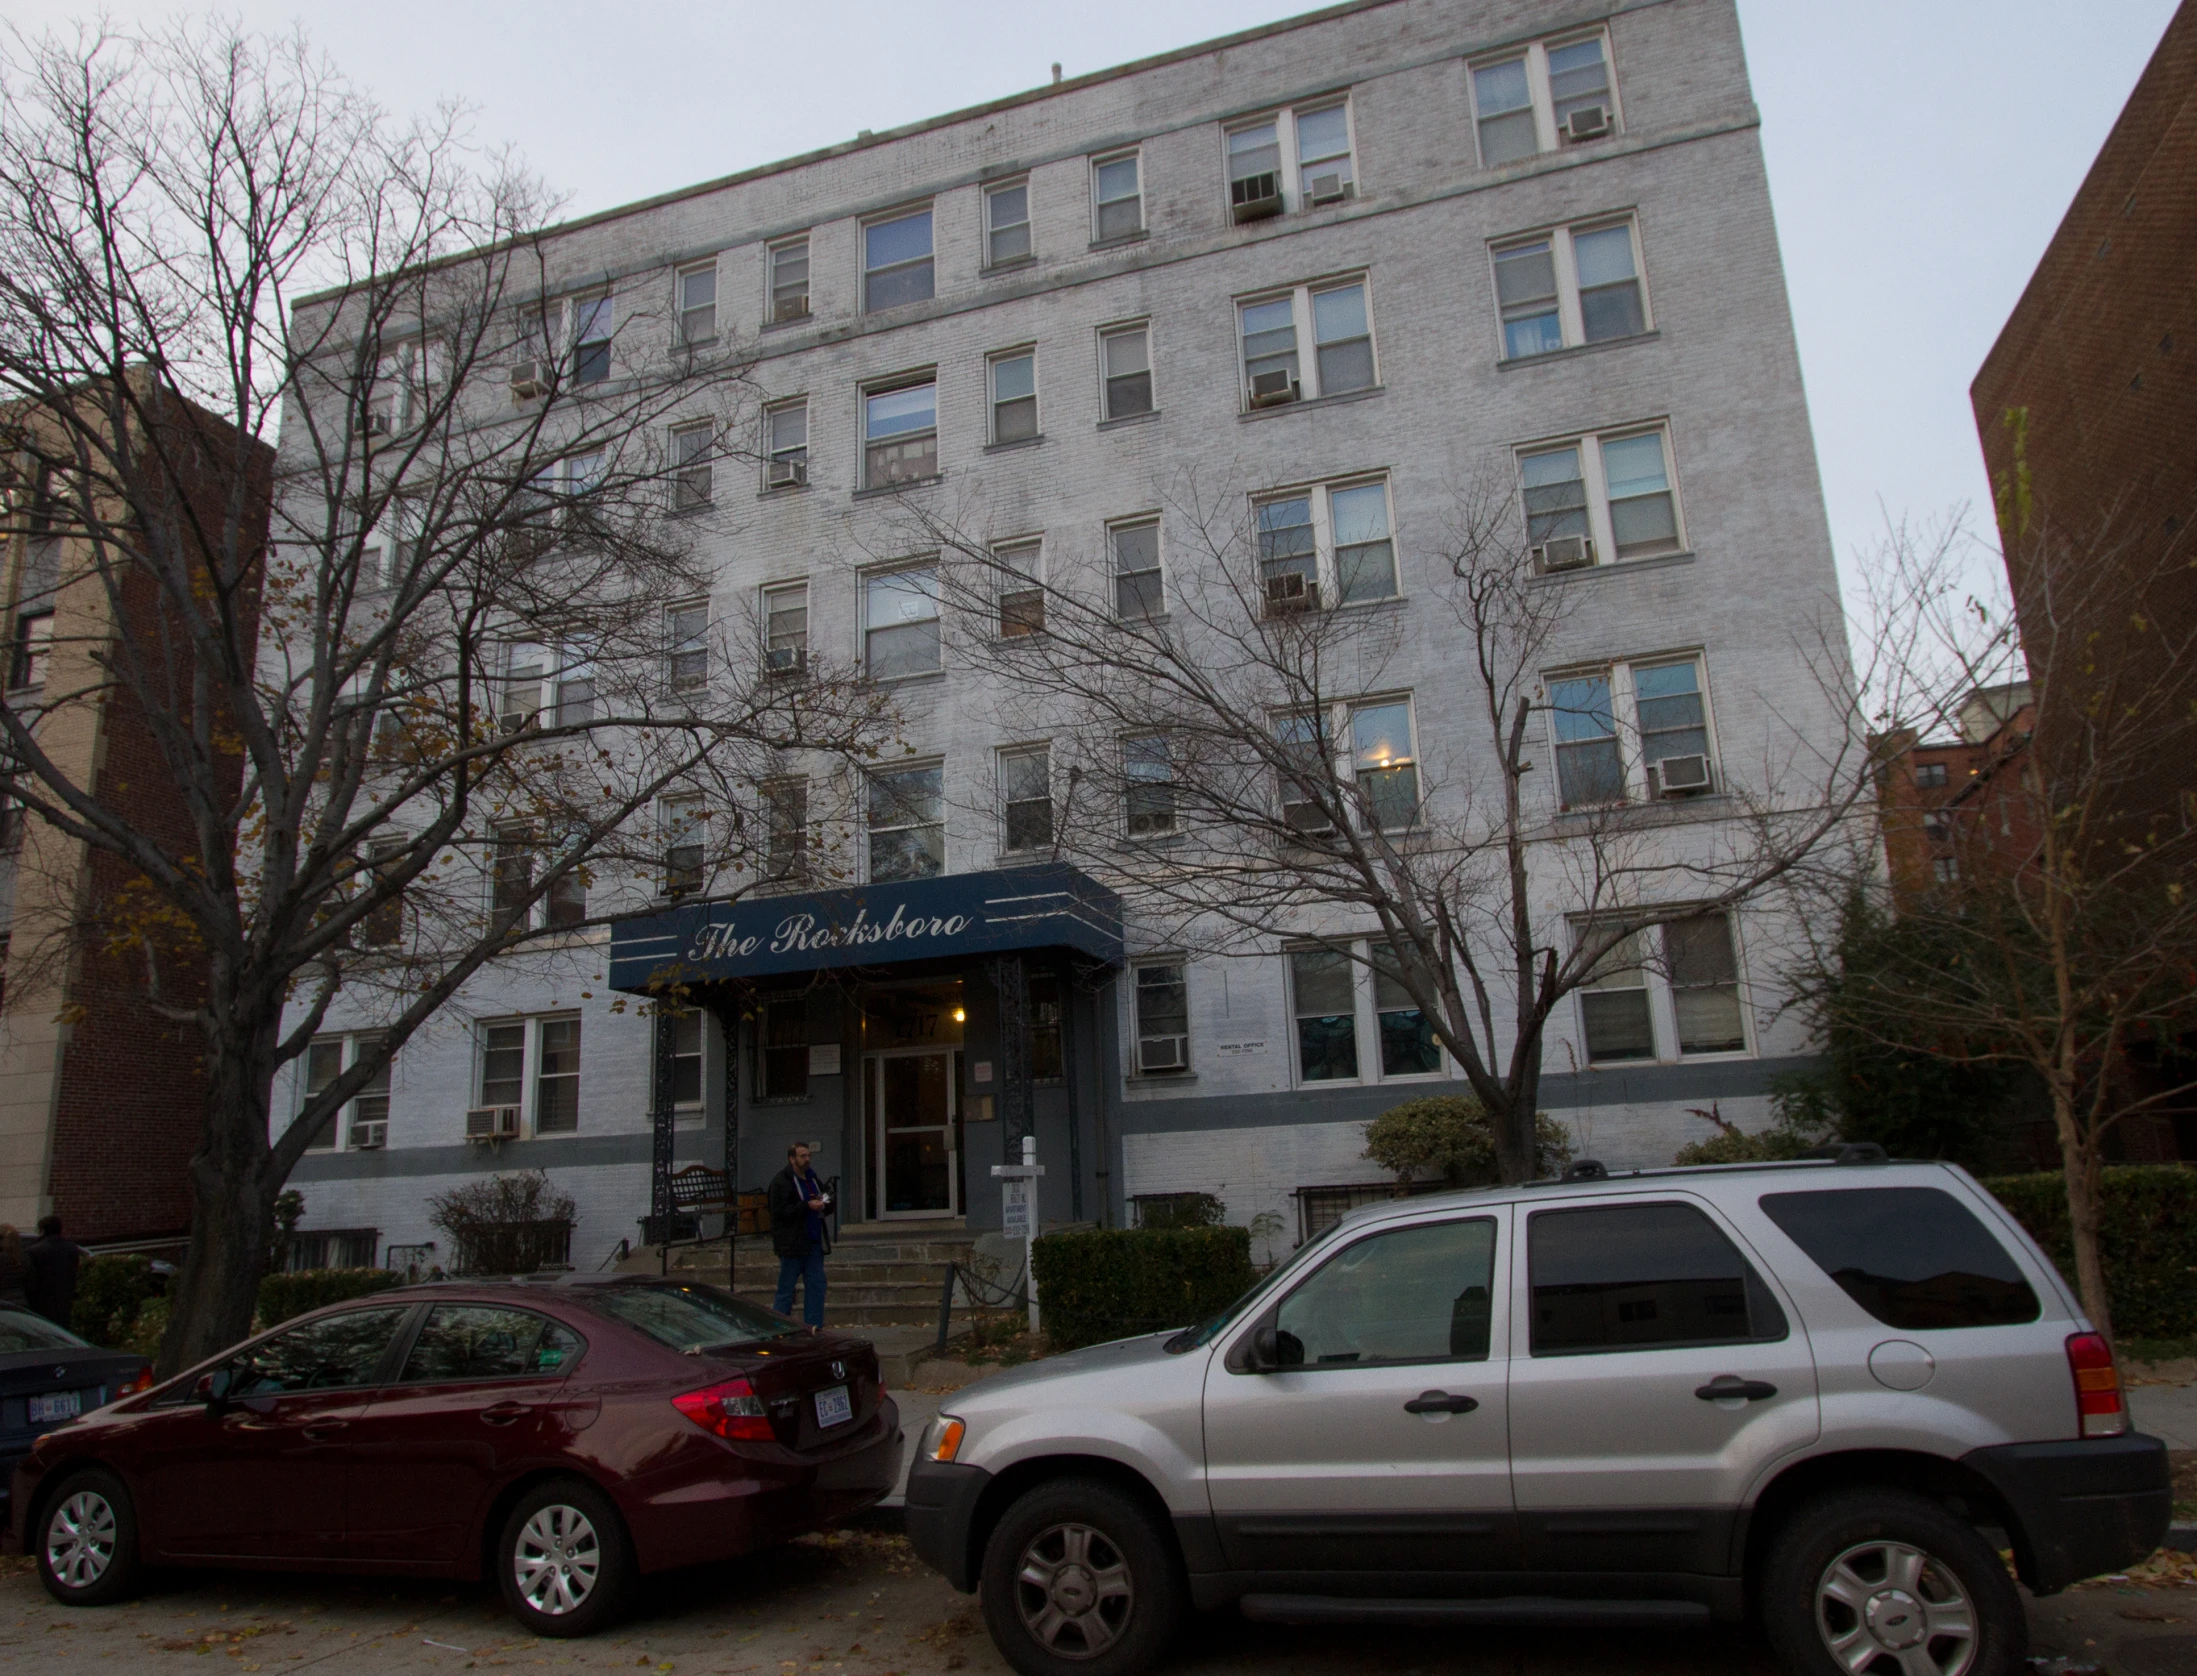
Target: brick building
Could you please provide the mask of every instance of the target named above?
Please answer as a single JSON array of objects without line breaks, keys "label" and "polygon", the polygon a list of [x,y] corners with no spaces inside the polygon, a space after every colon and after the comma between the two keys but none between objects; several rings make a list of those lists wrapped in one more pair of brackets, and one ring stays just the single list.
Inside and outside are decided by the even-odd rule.
[{"label": "brick building", "polygon": [[[726,464],[696,490],[724,510],[711,597],[667,604],[673,646],[704,622],[760,623],[773,660],[824,645],[896,684],[915,758],[845,845],[865,868],[849,891],[627,906],[615,935],[480,978],[400,1055],[367,1123],[345,1122],[296,1171],[312,1228],[365,1248],[427,1241],[426,1197],[486,1171],[539,1166],[580,1204],[573,1262],[592,1268],[649,1208],[653,1137],[668,1128],[679,1161],[732,1159],[739,1187],[760,1187],[796,1136],[813,1142],[851,1220],[1001,1221],[989,1173],[1028,1126],[1046,1163],[1042,1219],[1124,1222],[1145,1195],[1211,1191],[1237,1223],[1273,1211],[1292,1244],[1312,1192],[1377,1184],[1361,1125],[1398,1101],[1467,1086],[1361,967],[1335,973],[1286,943],[1225,959],[1184,951],[1074,868],[1032,869],[1015,823],[1048,796],[1045,749],[955,657],[934,577],[902,531],[900,492],[981,505],[1018,555],[1104,554],[1125,602],[1160,607],[1197,550],[1165,494],[1186,467],[1302,521],[1308,598],[1338,585],[1337,541],[1353,545],[1352,586],[1396,625],[1379,717],[1390,746],[1438,762],[1484,750],[1456,664],[1456,621],[1429,607],[1441,529],[1467,472],[1495,455],[1551,540],[1544,583],[1572,605],[1549,665],[1610,736],[1563,740],[1641,765],[1642,705],[1666,704],[1691,762],[1684,792],[1633,772],[1643,844],[1710,844],[1739,811],[1714,788],[1834,753],[1844,720],[1798,650],[1838,623],[1837,587],[1737,19],[1729,0],[1568,8],[1559,26],[1495,0],[1368,0],[1021,94],[574,222],[544,237],[549,289],[605,356],[626,314],[752,342],[764,405],[753,473]],[[1756,905],[1704,922],[1685,977],[1658,953],[1558,1017],[1541,1102],[1611,1166],[1663,1163],[1703,1130],[1692,1106],[1763,1124],[1771,1075],[1810,1053],[1779,989],[1777,913]],[[653,1029],[624,996],[666,960],[687,962],[705,1011],[683,1030]],[[1547,826],[1535,853],[1552,934],[1571,936],[1561,822]],[[326,1024],[330,1068],[374,1022],[341,1002]],[[1538,714],[1539,788],[1574,773]]]},{"label": "brick building", "polygon": [[[103,912],[130,900],[131,870],[118,858],[11,808],[0,857],[0,1218],[25,1229],[47,1213],[60,1214],[71,1237],[89,1244],[157,1244],[182,1238],[191,1216],[187,1164],[203,1130],[204,1098],[195,1027],[166,1019],[149,1006],[141,958],[110,946],[100,927]],[[86,556],[85,488],[29,463],[67,453],[32,440],[6,462],[11,486],[0,536],[0,580],[11,634],[5,703],[40,712],[37,737],[62,774],[178,854],[191,853],[191,827],[136,701],[101,677],[99,663],[120,618],[146,631],[158,614],[155,584],[110,561],[107,571],[122,587],[119,614],[100,571]],[[236,446],[223,421],[173,395],[147,398],[144,410],[158,437],[143,442],[139,469],[189,503],[205,495],[191,465]],[[165,973],[186,999],[204,959],[169,950]],[[50,427],[32,409],[0,412],[0,433],[16,439]],[[96,489],[92,528],[128,524],[106,490]],[[219,528],[219,498],[197,512]],[[273,450],[252,444],[265,466]]]}]

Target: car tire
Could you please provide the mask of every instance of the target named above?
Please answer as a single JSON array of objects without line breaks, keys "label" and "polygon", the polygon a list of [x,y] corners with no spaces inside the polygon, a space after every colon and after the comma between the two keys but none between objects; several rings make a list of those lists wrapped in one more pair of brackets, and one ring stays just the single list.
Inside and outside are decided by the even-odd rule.
[{"label": "car tire", "polygon": [[1034,1487],[1009,1506],[989,1536],[980,1573],[980,1603],[992,1638],[1002,1655],[1023,1676],[1132,1676],[1153,1666],[1169,1644],[1183,1613],[1186,1592],[1173,1542],[1148,1511],[1119,1487],[1094,1479],[1058,1479]]},{"label": "car tire", "polygon": [[539,1636],[562,1638],[587,1636],[612,1623],[625,1607],[639,1575],[632,1545],[618,1510],[604,1491],[583,1480],[567,1478],[545,1481],[522,1496],[506,1515],[493,1556],[497,1580],[509,1610],[521,1625]]},{"label": "car tire", "polygon": [[2018,1590],[2001,1557],[1973,1527],[1922,1495],[1887,1487],[1843,1492],[1805,1503],[1779,1529],[1766,1556],[1758,1603],[1763,1627],[1783,1667],[1794,1676],[1846,1676],[1855,1669],[1933,1669],[1965,1676],[2016,1676],[2027,1669],[2027,1622]]},{"label": "car tire", "polygon": [[121,1478],[106,1468],[85,1468],[69,1473],[43,1498],[31,1536],[41,1583],[54,1600],[69,1606],[97,1607],[128,1599],[138,1591],[142,1573],[134,1503]]}]

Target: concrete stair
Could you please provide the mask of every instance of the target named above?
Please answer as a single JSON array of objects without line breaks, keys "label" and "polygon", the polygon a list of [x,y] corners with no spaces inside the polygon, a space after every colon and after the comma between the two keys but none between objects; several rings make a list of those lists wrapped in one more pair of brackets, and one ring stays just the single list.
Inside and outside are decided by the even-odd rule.
[{"label": "concrete stair", "polygon": [[[969,1265],[976,1239],[957,1221],[937,1221],[857,1224],[844,1229],[826,1262],[828,1321],[832,1327],[854,1330],[872,1326],[936,1327],[941,1292],[948,1264]],[[749,1236],[737,1241],[729,1263],[724,1241],[674,1247],[669,1254],[670,1274],[726,1287],[767,1307],[773,1300],[780,1263],[765,1236]],[[635,1252],[621,1268],[630,1272],[655,1273],[658,1253],[651,1248]],[[958,1296],[951,1323],[964,1325],[974,1314]]]}]

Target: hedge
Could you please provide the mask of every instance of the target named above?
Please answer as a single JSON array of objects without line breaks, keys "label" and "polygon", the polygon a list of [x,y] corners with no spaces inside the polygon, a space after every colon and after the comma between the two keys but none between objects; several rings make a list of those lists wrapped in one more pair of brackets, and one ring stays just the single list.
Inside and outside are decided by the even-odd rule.
[{"label": "hedge", "polygon": [[88,1256],[80,1263],[70,1322],[71,1330],[92,1343],[108,1349],[132,1349],[134,1329],[141,1306],[158,1292],[161,1282],[152,1269],[150,1258],[137,1253]]},{"label": "hedge", "polygon": [[[2166,1166],[2113,1166],[2104,1170],[2100,1241],[2117,1338],[2176,1338],[2197,1336],[2197,1170]],[[2058,1171],[1987,1179],[1984,1184],[2047,1251],[2074,1291],[2074,1270],[2064,1178]]]},{"label": "hedge", "polygon": [[1050,1346],[1062,1350],[1189,1325],[1225,1307],[1255,1283],[1248,1229],[1241,1227],[1193,1227],[1074,1232],[1046,1235],[1035,1242],[1032,1255],[1044,1328]]},{"label": "hedge", "polygon": [[397,1271],[374,1268],[342,1268],[271,1273],[262,1278],[257,1295],[256,1326],[260,1331],[319,1307],[364,1296],[404,1283],[405,1276]]}]

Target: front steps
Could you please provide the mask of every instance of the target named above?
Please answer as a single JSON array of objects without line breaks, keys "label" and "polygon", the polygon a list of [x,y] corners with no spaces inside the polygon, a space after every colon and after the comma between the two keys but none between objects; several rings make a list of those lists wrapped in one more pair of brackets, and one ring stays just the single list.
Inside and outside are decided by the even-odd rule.
[{"label": "front steps", "polygon": [[[860,1330],[865,1327],[936,1327],[947,1265],[969,1266],[976,1240],[957,1219],[914,1222],[873,1222],[846,1226],[825,1261],[827,1320],[834,1329]],[[768,1307],[773,1301],[780,1264],[766,1235],[739,1238],[729,1265],[724,1241],[672,1247],[668,1272],[673,1276],[721,1286]],[[656,1248],[637,1249],[620,1267],[622,1272],[655,1273],[659,1265]],[[972,1318],[965,1297],[958,1292],[949,1331]]]}]

